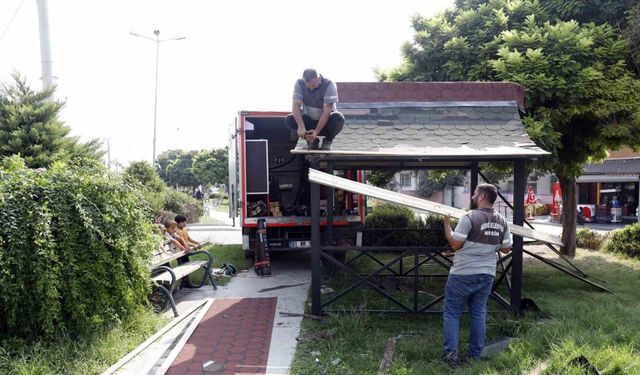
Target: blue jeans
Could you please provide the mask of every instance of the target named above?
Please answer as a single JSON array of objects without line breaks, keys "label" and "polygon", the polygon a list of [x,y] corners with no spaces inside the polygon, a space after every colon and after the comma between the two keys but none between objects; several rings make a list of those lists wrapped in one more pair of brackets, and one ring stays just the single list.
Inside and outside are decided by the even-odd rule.
[{"label": "blue jeans", "polygon": [[444,322],[444,353],[455,362],[458,358],[458,349],[460,318],[464,308],[468,303],[469,310],[470,332],[469,352],[468,356],[474,359],[479,359],[484,343],[486,324],[487,302],[492,289],[494,276],[486,274],[460,275],[450,274],[445,289],[445,301],[443,318]]}]

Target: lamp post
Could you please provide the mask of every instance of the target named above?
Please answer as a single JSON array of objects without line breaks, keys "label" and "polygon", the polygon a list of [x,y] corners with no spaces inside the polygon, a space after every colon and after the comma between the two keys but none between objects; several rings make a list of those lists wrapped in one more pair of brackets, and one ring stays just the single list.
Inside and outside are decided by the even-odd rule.
[{"label": "lamp post", "polygon": [[153,31],[155,38],[150,37],[132,32],[129,33],[134,36],[150,40],[156,43],[156,59],[155,82],[154,111],[153,132],[153,147],[152,166],[155,166],[156,156],[157,114],[158,85],[158,77],[159,55],[159,47],[161,42],[187,39],[183,36],[179,37],[174,37],[163,39],[159,38],[160,30],[155,30]]}]

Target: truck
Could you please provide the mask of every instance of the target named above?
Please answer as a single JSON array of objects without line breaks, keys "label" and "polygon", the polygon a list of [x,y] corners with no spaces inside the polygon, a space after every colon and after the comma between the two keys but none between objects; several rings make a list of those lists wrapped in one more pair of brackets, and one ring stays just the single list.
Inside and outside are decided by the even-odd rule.
[{"label": "truck", "polygon": [[[308,178],[309,164],[306,155],[294,155],[289,151],[296,147],[296,141],[291,140],[290,130],[284,125],[288,112],[240,111],[230,127],[228,152],[229,156],[229,217],[238,218],[242,231],[242,247],[247,257],[254,257],[257,245],[257,224],[259,218],[265,218],[269,252],[299,251],[310,249],[310,226],[311,222],[310,209],[310,191]],[[363,196],[339,190],[334,190],[334,226],[337,231],[357,227],[363,222],[364,206]],[[361,182],[364,178],[362,171],[337,171],[336,175]],[[331,193],[329,189],[321,189],[321,225],[326,225],[326,196]]]}]

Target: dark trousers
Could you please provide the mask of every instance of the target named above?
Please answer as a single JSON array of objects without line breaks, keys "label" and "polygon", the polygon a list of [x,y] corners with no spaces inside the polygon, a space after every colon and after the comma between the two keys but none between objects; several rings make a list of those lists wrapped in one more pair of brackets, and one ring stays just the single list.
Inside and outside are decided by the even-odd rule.
[{"label": "dark trousers", "polygon": [[[342,131],[345,119],[341,113],[337,112],[332,112],[329,117],[326,124],[318,135],[320,136],[324,136],[326,141],[332,142],[335,137]],[[303,113],[302,116],[306,130],[311,130],[316,128],[318,121],[313,119]],[[292,114],[288,114],[285,119],[285,123],[288,128],[294,131],[297,131],[298,126]]]}]

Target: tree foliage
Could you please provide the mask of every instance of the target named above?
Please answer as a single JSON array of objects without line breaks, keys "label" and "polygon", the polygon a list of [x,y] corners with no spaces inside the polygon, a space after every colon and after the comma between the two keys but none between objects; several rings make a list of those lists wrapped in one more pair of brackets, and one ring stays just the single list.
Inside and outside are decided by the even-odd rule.
[{"label": "tree foliage", "polygon": [[429,170],[420,172],[422,176],[418,189],[424,196],[430,196],[439,191],[455,186],[462,186],[465,179],[466,172],[461,170],[445,171]]},{"label": "tree foliage", "polygon": [[6,286],[0,294],[0,333],[27,338],[52,338],[67,334],[81,334],[124,320],[139,309],[144,308],[150,287],[148,261],[159,240],[152,235],[152,229],[146,215],[145,199],[139,191],[117,178],[109,176],[104,167],[95,161],[83,161],[76,164],[54,163],[47,169],[27,169],[24,161],[12,156],[6,159],[0,172],[0,216],[4,218],[3,229],[0,233],[0,284]]},{"label": "tree foliage", "polygon": [[169,186],[176,187],[188,187],[194,189],[198,187],[201,183],[193,172],[193,159],[197,152],[198,151],[169,150],[159,154],[156,160],[156,166],[159,175]]},{"label": "tree foliage", "polygon": [[153,192],[161,192],[166,191],[167,187],[151,164],[146,161],[135,161],[130,163],[124,172],[124,176],[127,181],[139,183],[147,189]]},{"label": "tree foliage", "polygon": [[564,200],[567,213],[563,237],[569,256],[575,251],[575,180],[581,173],[584,162],[605,159],[608,150],[628,146],[635,148],[640,146],[640,83],[630,63],[634,58],[630,39],[624,33],[637,25],[628,22],[637,4],[630,1],[603,0],[596,3],[577,0],[458,0],[455,7],[434,18],[413,17],[414,41],[403,46],[404,64],[387,72],[378,71],[379,79],[394,81],[432,81],[491,80],[516,82],[526,87],[526,114],[523,121],[530,136],[539,146],[553,153],[536,167],[556,173],[566,194]]},{"label": "tree foliage", "polygon": [[98,160],[104,154],[100,150],[101,144],[97,139],[82,144],[77,137],[70,136],[70,128],[63,123],[58,116],[65,102],[51,100],[56,87],[51,87],[42,91],[34,91],[27,85],[26,80],[17,74],[13,74],[11,84],[5,83],[0,89],[0,159],[14,155],[19,155],[23,157],[27,166],[35,168],[46,167],[57,161],[66,161],[76,158],[88,158]]},{"label": "tree foliage", "polygon": [[228,148],[222,148],[220,149],[202,150],[193,156],[193,162],[192,169],[195,176],[202,184],[209,185],[228,185]]}]

